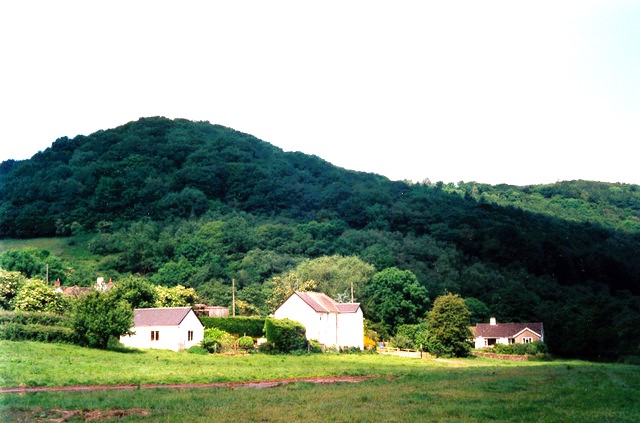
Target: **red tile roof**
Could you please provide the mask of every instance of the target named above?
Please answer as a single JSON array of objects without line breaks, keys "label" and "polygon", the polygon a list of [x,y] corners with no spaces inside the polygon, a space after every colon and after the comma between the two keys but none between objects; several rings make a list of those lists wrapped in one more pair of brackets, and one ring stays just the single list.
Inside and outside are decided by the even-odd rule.
[{"label": "red tile roof", "polygon": [[475,337],[492,338],[510,338],[527,328],[539,335],[543,335],[543,325],[540,321],[535,323],[497,323],[494,325],[487,323],[478,323],[476,326],[476,330]]},{"label": "red tile roof", "polygon": [[172,308],[154,308],[134,309],[134,326],[138,327],[149,326],[175,326],[180,324],[191,310],[191,307],[176,307]]},{"label": "red tile roof", "polygon": [[324,293],[312,292],[300,292],[296,291],[293,295],[299,296],[300,298],[317,312],[328,313],[355,313],[361,305],[358,303],[338,303]]}]

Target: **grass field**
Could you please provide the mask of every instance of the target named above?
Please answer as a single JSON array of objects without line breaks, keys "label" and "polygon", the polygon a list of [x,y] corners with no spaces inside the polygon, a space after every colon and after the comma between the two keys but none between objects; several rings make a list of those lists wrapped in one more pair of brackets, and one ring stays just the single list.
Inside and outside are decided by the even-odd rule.
[{"label": "grass field", "polygon": [[284,421],[322,422],[424,421],[471,422],[497,421],[586,422],[640,422],[640,367],[636,366],[569,361],[514,363],[487,359],[423,360],[374,355],[337,355],[271,356],[267,355],[231,356],[202,356],[161,351],[126,353],[93,350],[65,345],[0,341],[0,374],[2,386],[194,382],[257,380],[307,376],[348,375],[370,375],[375,377],[364,382],[321,385],[298,383],[272,388],[155,389],[126,391],[56,392],[0,395],[0,421],[17,422],[56,417],[54,410],[105,410],[143,408],[151,413],[146,417],[131,415],[121,421],[167,422]]},{"label": "grass field", "polygon": [[52,254],[76,263],[76,261],[93,263],[99,258],[90,253],[87,248],[87,243],[93,235],[88,235],[80,235],[70,238],[44,238],[22,239],[0,239],[0,253],[13,249],[34,248],[47,250]]}]

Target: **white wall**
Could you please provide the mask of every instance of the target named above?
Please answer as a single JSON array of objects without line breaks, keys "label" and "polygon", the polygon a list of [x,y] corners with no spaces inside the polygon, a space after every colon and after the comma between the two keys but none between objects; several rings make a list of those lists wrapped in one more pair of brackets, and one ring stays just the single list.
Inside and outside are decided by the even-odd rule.
[{"label": "white wall", "polygon": [[342,313],[338,315],[338,345],[342,347],[359,347],[360,349],[364,349],[364,329],[363,314],[361,308],[360,308],[354,313]]},{"label": "white wall", "polygon": [[[179,326],[155,326],[135,327],[131,329],[136,333],[130,336],[124,336],[120,337],[120,342],[127,347],[146,349],[166,349],[176,351],[197,345],[203,340],[204,334],[204,328],[193,312],[190,312],[181,323]],[[159,331],[159,339],[151,341],[151,331]],[[188,331],[193,331],[193,338],[190,342],[188,338]]]},{"label": "white wall", "polygon": [[294,294],[275,311],[274,317],[281,319],[286,318],[299,322],[305,326],[307,339],[314,339],[323,344],[329,347],[335,346],[344,347],[357,347],[364,348],[363,320],[362,310],[360,309],[355,313],[341,313],[341,314],[317,312],[306,303],[298,296]]}]

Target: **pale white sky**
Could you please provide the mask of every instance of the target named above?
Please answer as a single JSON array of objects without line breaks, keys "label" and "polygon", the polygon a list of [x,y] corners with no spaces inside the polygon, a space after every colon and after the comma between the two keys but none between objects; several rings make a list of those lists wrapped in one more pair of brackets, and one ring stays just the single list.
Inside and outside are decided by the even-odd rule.
[{"label": "pale white sky", "polygon": [[345,168],[382,174],[392,179],[528,184],[583,179],[640,184],[640,2],[611,0],[543,1],[286,1],[20,1],[4,1],[0,6],[0,160],[28,158],[62,136],[85,135],[147,116],[205,120],[243,131],[287,150],[314,154]]}]

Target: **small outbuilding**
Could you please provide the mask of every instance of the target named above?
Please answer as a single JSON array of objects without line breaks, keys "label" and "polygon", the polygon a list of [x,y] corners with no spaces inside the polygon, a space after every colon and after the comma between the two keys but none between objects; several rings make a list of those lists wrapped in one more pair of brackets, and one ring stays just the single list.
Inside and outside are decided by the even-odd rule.
[{"label": "small outbuilding", "polygon": [[127,347],[157,349],[166,349],[176,351],[189,348],[198,344],[204,339],[204,326],[191,307],[175,307],[173,308],[146,308],[134,310],[134,325],[132,329],[133,335],[120,337],[120,342]]},{"label": "small outbuilding", "polygon": [[364,350],[364,324],[363,313],[359,303],[338,303],[324,293],[312,292],[294,292],[287,299],[274,313],[274,317],[281,319],[286,318],[299,322],[306,327],[306,339],[314,339],[327,347],[357,347]]}]

